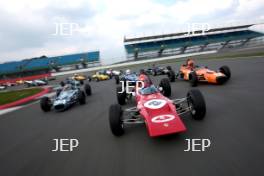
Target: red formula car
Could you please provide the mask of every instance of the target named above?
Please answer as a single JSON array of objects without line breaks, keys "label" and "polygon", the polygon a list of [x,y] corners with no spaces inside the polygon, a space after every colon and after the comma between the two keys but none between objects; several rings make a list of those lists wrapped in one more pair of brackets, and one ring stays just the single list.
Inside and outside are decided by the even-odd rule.
[{"label": "red formula car", "polygon": [[[149,135],[152,137],[160,136],[175,133],[186,131],[186,127],[181,119],[182,114],[190,113],[194,119],[203,119],[205,115],[206,111],[206,105],[203,97],[200,91],[196,89],[192,90],[188,92],[186,97],[178,99],[171,100],[167,97],[171,95],[171,89],[169,80],[167,78],[163,78],[160,83],[159,87],[155,87],[146,76],[143,81],[145,86],[141,88],[135,88],[135,92],[134,94],[136,102],[136,106],[123,110],[120,104],[115,104],[111,105],[109,111],[109,118],[110,126],[112,133],[116,136],[120,136],[124,133],[126,125],[142,123],[145,123],[148,130]],[[121,93],[117,93],[118,98],[122,97],[125,99],[126,92]]]}]

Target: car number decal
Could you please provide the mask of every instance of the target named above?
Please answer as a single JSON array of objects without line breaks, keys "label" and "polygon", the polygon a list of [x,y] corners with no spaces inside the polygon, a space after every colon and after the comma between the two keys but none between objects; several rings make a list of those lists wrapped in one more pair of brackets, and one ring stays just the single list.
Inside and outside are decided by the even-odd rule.
[{"label": "car number decal", "polygon": [[167,115],[163,115],[157,116],[152,118],[151,121],[154,123],[161,123],[170,121],[176,118],[175,117],[174,115],[166,114]]},{"label": "car number decal", "polygon": [[151,109],[158,109],[162,107],[166,104],[166,101],[162,99],[153,99],[144,103],[144,106]]}]

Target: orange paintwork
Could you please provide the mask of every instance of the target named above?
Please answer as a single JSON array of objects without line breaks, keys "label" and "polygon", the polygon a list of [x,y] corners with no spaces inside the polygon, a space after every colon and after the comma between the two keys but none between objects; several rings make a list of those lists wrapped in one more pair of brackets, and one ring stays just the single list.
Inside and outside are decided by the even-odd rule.
[{"label": "orange paintwork", "polygon": [[195,71],[198,77],[199,81],[205,81],[211,83],[217,83],[216,77],[226,76],[223,73],[215,71],[209,69],[204,67],[190,68],[188,66],[182,65],[180,69],[180,73],[184,74],[183,75],[183,79],[185,80],[189,80],[189,76],[190,72]]}]

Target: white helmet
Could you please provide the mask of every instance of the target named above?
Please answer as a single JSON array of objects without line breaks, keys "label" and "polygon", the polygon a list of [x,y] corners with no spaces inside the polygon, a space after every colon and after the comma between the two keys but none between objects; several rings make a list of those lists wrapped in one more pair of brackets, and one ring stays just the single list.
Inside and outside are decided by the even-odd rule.
[{"label": "white helmet", "polygon": [[127,75],[131,74],[131,73],[130,69],[127,69],[126,72]]}]

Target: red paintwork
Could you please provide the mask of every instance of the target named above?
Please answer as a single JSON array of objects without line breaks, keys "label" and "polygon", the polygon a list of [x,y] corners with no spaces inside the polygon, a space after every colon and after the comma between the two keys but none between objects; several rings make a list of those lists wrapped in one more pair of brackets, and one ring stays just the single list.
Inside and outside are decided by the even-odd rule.
[{"label": "red paintwork", "polygon": [[[137,109],[138,109],[141,115],[145,120],[146,125],[150,136],[152,137],[181,132],[185,131],[187,129],[186,128],[176,111],[176,109],[174,105],[171,100],[170,100],[164,96],[159,92],[157,93],[148,95],[144,95],[140,94],[141,93],[136,94]],[[156,109],[152,109],[145,106],[147,102],[151,101],[152,100],[156,100],[164,102],[165,103],[160,103],[165,105]],[[159,118],[154,118],[158,116],[163,116],[165,115],[169,115],[172,119],[166,122],[162,122],[158,123],[157,122],[153,122],[153,118],[159,120],[161,119]],[[161,121],[163,121],[162,118]]]},{"label": "red paintwork", "polygon": [[10,79],[8,79],[0,80],[0,84],[15,83],[16,83],[16,81],[24,80],[25,81],[29,81],[38,79],[42,79],[46,78],[51,77],[51,73],[48,73],[46,74],[35,75],[31,76],[21,77]]}]

